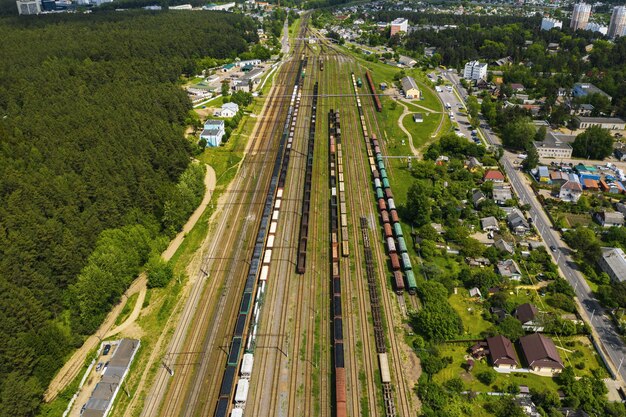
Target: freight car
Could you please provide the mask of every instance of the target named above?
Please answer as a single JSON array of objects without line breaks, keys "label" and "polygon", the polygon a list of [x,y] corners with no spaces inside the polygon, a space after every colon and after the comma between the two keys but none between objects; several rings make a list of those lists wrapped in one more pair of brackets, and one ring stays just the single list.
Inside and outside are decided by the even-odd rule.
[{"label": "freight car", "polygon": [[395,288],[396,292],[398,295],[402,295],[404,291],[405,287],[403,276],[401,272],[402,271],[393,271],[394,283]]},{"label": "freight car", "polygon": [[382,110],[381,102],[379,97],[376,92],[375,86],[373,80],[369,71],[366,71],[365,75],[370,90],[372,94],[375,107],[375,108],[377,112],[381,112]]}]

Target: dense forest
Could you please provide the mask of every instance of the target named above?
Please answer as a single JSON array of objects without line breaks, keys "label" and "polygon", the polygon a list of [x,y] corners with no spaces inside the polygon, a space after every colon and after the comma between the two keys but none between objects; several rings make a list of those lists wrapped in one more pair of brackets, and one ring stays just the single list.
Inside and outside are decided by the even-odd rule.
[{"label": "dense forest", "polygon": [[83,335],[93,331],[151,253],[163,246],[164,239],[180,227],[202,192],[202,170],[188,170],[191,149],[182,132],[191,104],[178,83],[181,73],[192,74],[199,59],[208,56],[222,59],[237,56],[257,40],[255,22],[240,15],[219,12],[159,13],[126,12],[85,15],[55,15],[0,19],[0,237],[0,416],[31,416],[36,412],[42,393],[68,353],[82,342]]}]

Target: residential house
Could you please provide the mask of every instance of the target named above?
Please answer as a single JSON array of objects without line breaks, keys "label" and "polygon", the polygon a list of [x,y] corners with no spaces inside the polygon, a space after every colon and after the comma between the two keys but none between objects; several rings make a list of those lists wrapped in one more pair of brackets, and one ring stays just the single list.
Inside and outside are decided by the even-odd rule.
[{"label": "residential house", "polygon": [[581,184],[577,182],[569,180],[561,186],[559,193],[559,198],[563,201],[576,203],[579,199],[583,193],[583,190]]},{"label": "residential house", "polygon": [[483,166],[483,165],[477,158],[472,156],[465,162],[466,167],[472,172],[473,172],[477,169]]},{"label": "residential house", "polygon": [[499,231],[499,224],[498,220],[494,217],[493,216],[489,216],[481,219],[481,226],[482,230],[488,232]]},{"label": "residential house", "polygon": [[529,368],[534,372],[543,373],[548,373],[552,374],[560,372],[564,369],[563,363],[552,340],[545,336],[539,333],[534,333],[520,338],[520,346]]},{"label": "residential house", "polygon": [[408,76],[401,79],[401,86],[406,98],[409,99],[420,99],[420,91],[415,81],[412,77],[408,77]]},{"label": "residential house", "polygon": [[470,258],[472,257],[466,257],[465,259],[466,263],[470,266],[477,267],[482,267],[491,265],[491,263],[488,258],[482,257]]},{"label": "residential house", "polygon": [[518,83],[512,83],[510,86],[513,92],[520,93],[518,92],[522,92],[526,89],[525,88],[522,84]]},{"label": "residential house", "polygon": [[511,341],[507,338],[501,335],[497,335],[486,339],[489,352],[489,357],[491,365],[495,368],[502,369],[516,369],[519,365],[519,363],[515,349]]},{"label": "residential house", "polygon": [[477,190],[473,193],[472,198],[473,204],[475,208],[478,208],[482,202],[486,200],[486,196],[485,195],[482,191],[478,190]]},{"label": "residential house", "polygon": [[412,67],[416,65],[417,63],[417,61],[411,57],[400,55],[398,62],[403,65],[407,67]]},{"label": "residential house", "polygon": [[510,185],[501,184],[497,184],[493,186],[492,194],[494,202],[499,205],[503,205],[509,200],[513,199],[513,196]]},{"label": "residential house", "polygon": [[504,309],[497,307],[490,307],[489,310],[490,314],[496,318],[495,320],[497,324],[498,323],[502,322],[508,315],[508,313]]},{"label": "residential house", "polygon": [[568,181],[569,181],[569,176],[566,172],[558,171],[551,171],[550,174],[550,182],[553,184],[562,185]]},{"label": "residential house", "polygon": [[205,139],[207,143],[206,147],[216,147],[220,145],[223,137],[225,133],[225,125],[224,120],[207,120],[204,125],[204,128],[200,136],[201,139]]},{"label": "residential house", "polygon": [[219,113],[220,117],[230,118],[235,116],[238,112],[239,108],[238,104],[231,102],[227,102],[229,103],[224,103],[221,108]]},{"label": "residential house", "polygon": [[572,108],[570,112],[572,115],[579,116],[587,117],[591,116],[592,113],[595,107],[591,104],[585,103],[579,105]]},{"label": "residential house", "polygon": [[603,211],[595,213],[594,218],[598,223],[604,227],[619,227],[624,225],[624,215],[620,212],[616,212]]},{"label": "residential house", "polygon": [[602,270],[607,273],[613,282],[621,282],[626,281],[626,255],[621,248],[617,248],[603,247],[599,261],[599,264]]},{"label": "residential house", "polygon": [[514,313],[514,317],[522,324],[522,328],[527,331],[543,331],[543,327],[539,321],[537,320],[538,310],[534,305],[529,303],[525,303],[517,307]]},{"label": "residential house", "polygon": [[599,184],[597,180],[590,178],[584,178],[583,181],[583,185],[585,190],[594,191],[598,191],[599,189]]},{"label": "residential house", "polygon": [[512,254],[514,253],[514,247],[509,243],[504,240],[504,239],[500,238],[494,242],[494,248],[495,246],[498,250]]},{"label": "residential house", "polygon": [[504,176],[500,171],[496,170],[488,170],[485,174],[483,178],[483,181],[491,181],[495,183],[502,183],[506,180]]},{"label": "residential house", "polygon": [[519,209],[515,208],[508,214],[507,218],[507,222],[512,232],[518,235],[523,235],[531,231],[529,224],[522,213]]},{"label": "residential house", "polygon": [[512,259],[508,259],[500,261],[496,264],[496,269],[499,274],[504,277],[517,281],[521,280],[522,274],[520,269],[516,262]]}]

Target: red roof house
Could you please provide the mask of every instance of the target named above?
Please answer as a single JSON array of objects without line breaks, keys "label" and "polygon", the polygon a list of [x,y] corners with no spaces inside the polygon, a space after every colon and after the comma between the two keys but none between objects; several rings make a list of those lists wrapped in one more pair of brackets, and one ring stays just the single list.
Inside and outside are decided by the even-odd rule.
[{"label": "red roof house", "polygon": [[488,170],[485,174],[483,180],[486,181],[491,181],[495,182],[500,183],[504,182],[505,178],[504,176],[500,171],[496,170]]}]

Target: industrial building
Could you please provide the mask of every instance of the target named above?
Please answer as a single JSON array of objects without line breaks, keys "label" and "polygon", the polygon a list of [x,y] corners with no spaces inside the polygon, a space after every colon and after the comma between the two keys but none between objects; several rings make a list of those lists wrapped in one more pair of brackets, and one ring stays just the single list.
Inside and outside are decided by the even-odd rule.
[{"label": "industrial building", "polygon": [[550,132],[549,132],[544,140],[539,142],[535,141],[534,146],[540,158],[571,158],[573,149],[571,145],[559,139],[559,137]]},{"label": "industrial building", "polygon": [[623,119],[615,117],[579,117],[580,124],[579,127],[581,129],[586,129],[595,126],[610,130],[624,130],[626,126],[626,123]]},{"label": "industrial building", "polygon": [[407,99],[420,99],[420,91],[415,81],[412,77],[408,77],[408,76],[401,79],[401,83],[402,89]]},{"label": "industrial building", "polygon": [[602,254],[599,260],[599,264],[602,270],[608,274],[612,281],[617,282],[622,282],[626,280],[626,255],[621,248],[602,247]]}]

